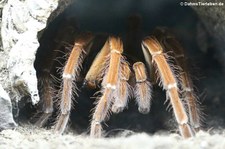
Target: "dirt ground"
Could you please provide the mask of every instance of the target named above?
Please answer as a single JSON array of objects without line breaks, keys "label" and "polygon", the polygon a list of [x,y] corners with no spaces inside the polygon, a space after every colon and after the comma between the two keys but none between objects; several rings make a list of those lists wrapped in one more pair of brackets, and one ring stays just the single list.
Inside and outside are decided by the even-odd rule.
[{"label": "dirt ground", "polygon": [[176,149],[180,148],[187,149],[191,148],[206,149],[221,149],[225,148],[225,130],[215,130],[207,132],[200,131],[194,138],[184,140],[177,134],[169,134],[166,132],[157,133],[153,135],[151,135],[144,133],[136,133],[126,136],[132,132],[128,131],[124,131],[119,135],[111,138],[107,138],[95,139],[89,137],[85,134],[78,135],[74,133],[70,133],[63,135],[59,135],[55,134],[49,130],[37,128],[33,126],[29,125],[24,125],[20,126],[14,130],[5,130],[0,133],[0,148],[15,149],[27,149],[25,148],[34,149],[43,149],[41,148],[50,149],[66,148],[93,149],[97,148],[99,149],[104,148],[112,149],[117,148],[123,149],[127,148],[132,149],[136,148],[148,149],[153,148],[158,149],[171,148]]}]

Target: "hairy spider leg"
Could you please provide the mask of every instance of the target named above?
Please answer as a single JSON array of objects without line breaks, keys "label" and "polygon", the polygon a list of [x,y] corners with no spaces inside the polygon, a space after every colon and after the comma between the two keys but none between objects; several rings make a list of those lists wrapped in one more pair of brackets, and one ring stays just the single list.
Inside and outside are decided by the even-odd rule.
[{"label": "hairy spider leg", "polygon": [[188,71],[188,67],[186,61],[184,53],[184,50],[179,41],[177,41],[175,37],[165,28],[159,28],[155,31],[159,34],[157,38],[160,42],[165,48],[164,49],[168,51],[172,51],[174,55],[173,56],[175,59],[175,61],[179,67],[179,78],[181,83],[182,95],[183,100],[187,106],[190,120],[190,125],[197,131],[200,129],[201,125],[201,116],[200,109],[199,105],[198,98],[195,93],[192,80]]},{"label": "hairy spider leg", "polygon": [[108,54],[109,56],[110,50],[109,43],[108,41],[106,42],[105,43],[103,47],[97,55],[94,60],[91,66],[86,75],[84,81],[84,85],[85,83],[88,87],[92,88],[96,88],[98,81],[99,83],[102,77],[103,77],[105,68],[106,67],[107,59]]},{"label": "hairy spider leg", "polygon": [[181,68],[181,72],[180,74],[182,91],[184,92],[184,100],[187,104],[189,113],[190,121],[191,126],[197,131],[199,130],[201,125],[200,116],[200,109],[198,103],[198,99],[194,91],[193,84],[193,83],[188,72],[188,68],[187,64],[185,60],[184,54],[182,54],[184,50],[183,49],[178,41],[174,38],[170,38],[170,39],[168,42],[168,43],[174,50],[175,55],[175,59],[178,64]]},{"label": "hairy spider leg", "polygon": [[184,93],[184,101],[187,102],[191,126],[196,130],[194,131],[199,131],[199,130],[201,126],[200,111],[199,106],[197,102],[197,97],[195,93],[194,92],[193,85],[191,80],[189,76],[186,72],[182,72],[181,75],[182,84]]},{"label": "hairy spider leg", "polygon": [[44,125],[52,114],[53,110],[53,99],[55,94],[54,93],[54,78],[51,77],[55,61],[58,57],[62,55],[60,51],[60,49],[64,48],[64,44],[67,43],[71,43],[74,37],[75,29],[74,27],[69,24],[62,24],[65,25],[62,30],[59,30],[54,41],[54,50],[50,51],[47,56],[49,56],[43,60],[43,58],[40,63],[45,63],[40,66],[42,67],[40,71],[42,71],[37,73],[38,83],[41,101],[40,105],[41,107],[41,112],[42,112],[40,116],[38,116],[38,120],[34,123],[39,127],[43,127]]},{"label": "hairy spider leg", "polygon": [[149,113],[150,109],[151,100],[152,88],[151,84],[150,83],[147,79],[146,69],[144,64],[141,62],[137,62],[133,64],[133,68],[135,75],[136,80],[136,84],[134,90],[134,94],[137,104],[138,104],[138,108],[139,112],[145,114]]},{"label": "hairy spider leg", "polygon": [[122,63],[121,66],[121,72],[122,74],[120,78],[118,79],[120,79],[117,91],[112,107],[112,109],[111,109],[113,113],[117,113],[122,112],[127,105],[128,104],[128,100],[131,95],[131,87],[128,82],[128,79],[129,81],[131,70],[130,72],[129,64],[127,63]]},{"label": "hairy spider leg", "polygon": [[163,50],[161,46],[157,40],[153,37],[147,37],[142,41],[143,50],[148,50],[152,57],[152,59],[156,67],[159,74],[163,89],[165,89],[168,97],[169,97],[171,105],[172,105],[175,117],[178,123],[181,135],[185,138],[193,137],[193,133],[188,123],[188,117],[183,104],[179,96],[179,91],[176,78],[173,72],[171,67],[166,60],[165,56],[164,55]]},{"label": "hairy spider leg", "polygon": [[42,101],[41,110],[42,114],[41,115],[35,123],[35,125],[39,127],[43,127],[49,118],[52,114],[53,110],[53,102],[54,92],[52,82],[50,75],[50,73],[46,73],[44,72],[41,77],[40,77],[38,81],[39,81],[39,87],[42,89],[39,89],[40,95],[40,97]]},{"label": "hairy spider leg", "polygon": [[108,41],[110,46],[109,64],[108,68],[105,73],[102,84],[102,95],[99,100],[96,106],[92,119],[91,124],[91,128],[90,135],[93,137],[101,137],[102,133],[102,126],[101,124],[106,118],[109,113],[109,110],[117,88],[119,79],[122,55],[121,55],[123,51],[123,44],[120,38],[112,37],[110,37]]},{"label": "hairy spider leg", "polygon": [[62,76],[63,78],[62,90],[61,95],[60,112],[55,128],[55,132],[59,133],[63,133],[68,122],[69,117],[71,109],[73,94],[71,93],[75,92],[76,95],[76,84],[73,83],[77,78],[81,69],[81,65],[83,60],[86,53],[90,49],[91,45],[91,41],[93,40],[93,35],[90,33],[81,33],[75,40],[75,42],[72,50],[66,63],[65,67],[64,67]]}]

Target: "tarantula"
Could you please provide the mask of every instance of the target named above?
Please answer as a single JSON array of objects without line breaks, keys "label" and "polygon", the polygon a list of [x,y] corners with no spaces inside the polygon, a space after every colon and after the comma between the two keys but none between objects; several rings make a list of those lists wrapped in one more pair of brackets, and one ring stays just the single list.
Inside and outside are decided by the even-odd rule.
[{"label": "tarantula", "polygon": [[[172,107],[181,135],[185,138],[192,137],[200,127],[200,120],[198,104],[196,97],[193,91],[193,85],[189,75],[183,50],[180,44],[168,30],[164,28],[157,28],[151,36],[147,36],[139,43],[142,47],[142,51],[144,59],[139,60],[132,57],[136,56],[127,48],[124,55],[123,41],[121,37],[105,33],[99,33],[95,34],[90,32],[80,31],[72,26],[63,24],[61,31],[57,33],[55,40],[57,44],[51,53],[47,53],[41,56],[46,58],[41,60],[36,60],[36,63],[42,63],[36,66],[40,92],[40,96],[42,100],[42,114],[36,124],[40,126],[44,125],[54,110],[53,105],[55,94],[54,82],[52,78],[52,71],[56,69],[57,63],[63,63],[57,58],[65,58],[66,60],[62,70],[61,68],[56,72],[60,75],[61,85],[57,90],[57,94],[60,112],[56,120],[55,131],[59,133],[63,133],[68,121],[72,105],[73,93],[77,94],[77,82],[82,81],[84,86],[92,88],[100,88],[100,96],[96,98],[97,104],[92,117],[90,135],[94,137],[100,137],[102,134],[102,127],[101,123],[104,122],[109,115],[109,111],[116,113],[122,112],[127,105],[129,98],[135,98],[137,103],[139,112],[145,114],[150,111],[151,100],[152,84],[157,83],[166,91],[167,99]],[[98,54],[96,56],[84,78],[81,76],[82,68],[82,64],[87,56],[92,54],[93,50],[99,45],[99,41],[104,42],[104,46],[98,50]],[[129,46],[133,46],[134,41],[131,33],[126,39],[124,43]],[[155,73],[157,77],[153,77]]]}]

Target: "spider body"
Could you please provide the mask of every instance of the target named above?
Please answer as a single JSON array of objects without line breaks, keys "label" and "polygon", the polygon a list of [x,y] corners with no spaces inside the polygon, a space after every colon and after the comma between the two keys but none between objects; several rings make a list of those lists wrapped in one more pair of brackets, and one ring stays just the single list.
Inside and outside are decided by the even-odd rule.
[{"label": "spider body", "polygon": [[[122,37],[106,33],[98,33],[96,34],[88,32],[80,31],[76,28],[69,26],[62,26],[63,30],[57,34],[56,39],[59,39],[59,43],[55,46],[52,53],[45,58],[48,64],[37,68],[38,72],[37,75],[39,82],[40,93],[42,101],[41,105],[42,109],[40,119],[35,123],[39,126],[43,126],[51,115],[53,111],[53,101],[56,100],[58,103],[58,109],[59,113],[55,125],[55,131],[59,133],[63,133],[68,122],[74,96],[73,93],[78,94],[76,82],[83,82],[83,86],[98,89],[100,94],[96,99],[96,106],[94,110],[91,122],[91,126],[90,135],[94,137],[102,137],[102,124],[109,116],[110,110],[114,113],[122,112],[127,106],[129,99],[134,98],[137,104],[139,112],[146,114],[150,111],[152,88],[152,84],[158,83],[166,92],[169,102],[173,109],[174,115],[178,125],[181,135],[185,138],[192,137],[197,129],[200,127],[200,121],[199,112],[191,81],[187,70],[182,49],[179,43],[173,35],[169,34],[166,29],[156,29],[152,36],[148,35],[140,40],[138,35],[139,29],[136,16],[131,22],[132,33],[128,31],[126,40],[123,42]],[[96,47],[98,47],[98,51],[86,73],[82,77],[82,63],[84,63],[86,57],[96,51]],[[58,76],[61,83],[60,87],[56,89],[52,77],[52,71],[56,70],[57,63],[60,63],[63,67],[57,71]],[[137,53],[142,53],[141,59],[136,59],[135,52],[129,52],[129,47],[135,48],[137,44],[143,49]],[[166,52],[173,50],[172,56],[176,60],[172,63],[168,63],[169,59]],[[100,49],[98,39],[104,44]],[[64,57],[64,63],[58,59]],[[56,90],[58,99],[54,99]],[[156,77],[151,76],[156,73]],[[124,43],[127,47],[124,49]],[[70,51],[67,45],[70,45]],[[67,30],[73,30],[70,32]]]}]

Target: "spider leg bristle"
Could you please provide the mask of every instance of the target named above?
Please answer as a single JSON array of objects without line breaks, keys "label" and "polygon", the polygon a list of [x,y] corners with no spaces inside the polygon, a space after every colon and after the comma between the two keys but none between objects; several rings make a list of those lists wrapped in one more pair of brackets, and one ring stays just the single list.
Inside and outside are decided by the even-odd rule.
[{"label": "spider leg bristle", "polygon": [[166,101],[165,99],[164,104],[168,104],[166,103],[170,104],[170,99],[167,95],[169,94],[166,94]]},{"label": "spider leg bristle", "polygon": [[138,107],[139,112],[144,113],[142,114],[146,114],[150,111],[151,97],[152,87],[150,83],[147,79],[146,70],[144,64],[141,62],[137,62],[133,64],[133,69],[135,73],[136,83],[134,91],[134,93]]},{"label": "spider leg bristle", "polygon": [[60,50],[58,48],[53,51],[58,52],[64,55],[65,55],[69,54],[64,51]]},{"label": "spider leg bristle", "polygon": [[54,81],[53,85],[55,86],[55,84],[60,84],[61,83],[61,79],[52,74],[50,74],[50,81],[51,79],[53,83]]},{"label": "spider leg bristle", "polygon": [[[63,63],[61,62],[66,59],[65,58],[57,57],[53,60],[61,65],[60,66],[58,66],[60,68],[63,67]],[[62,66],[60,67],[60,66]]]},{"label": "spider leg bristle", "polygon": [[167,97],[166,102],[165,100],[164,104],[168,102],[166,109],[166,111],[170,112],[172,109],[172,105],[169,101],[169,97]]}]

